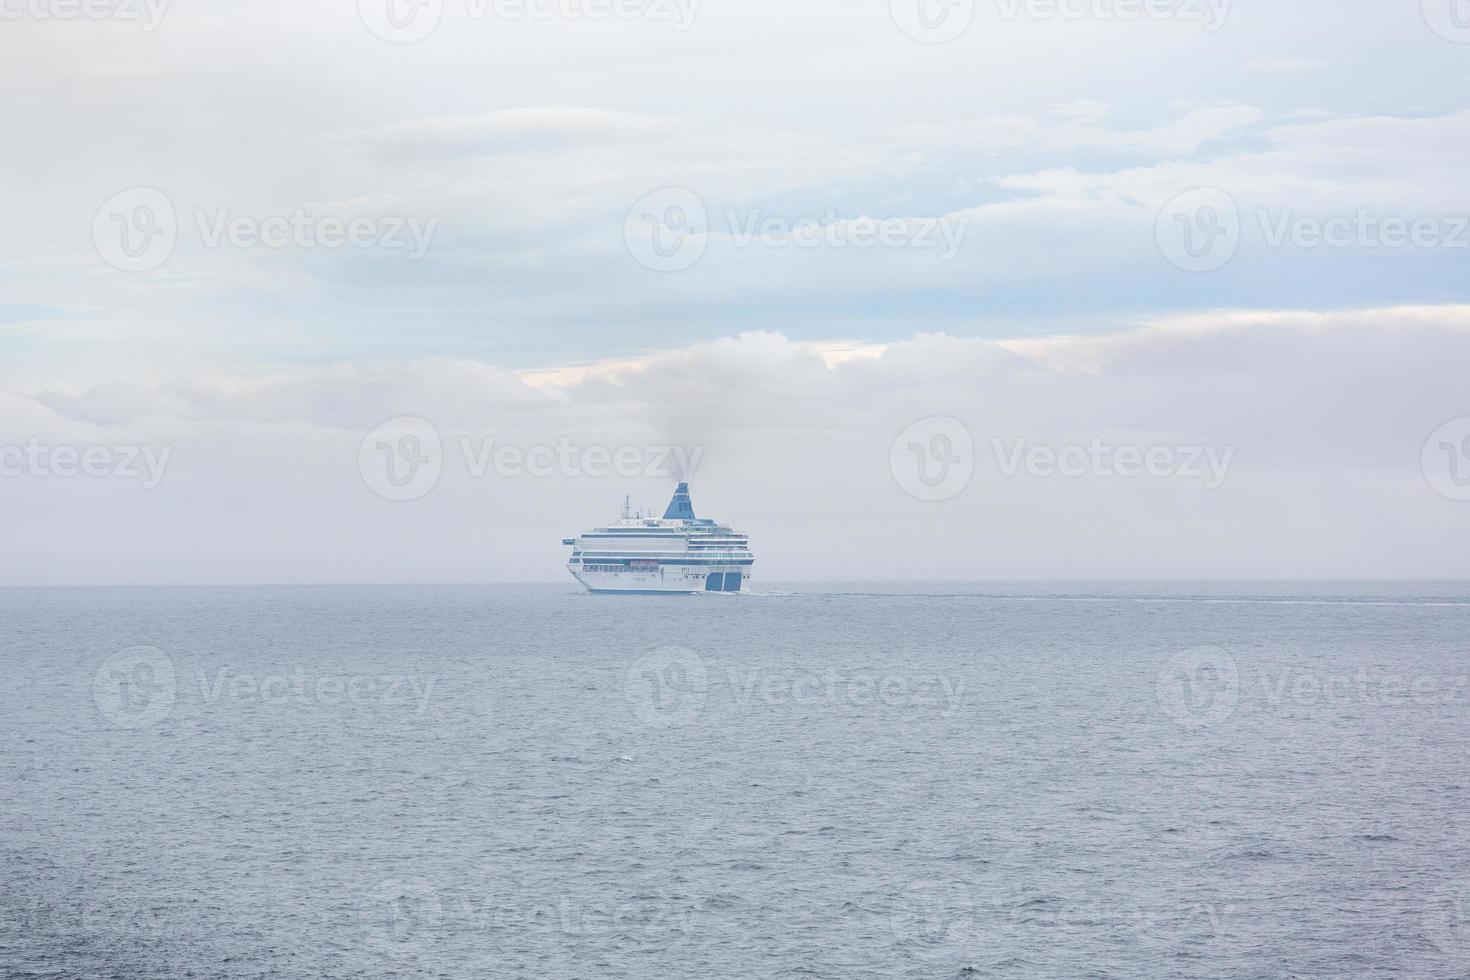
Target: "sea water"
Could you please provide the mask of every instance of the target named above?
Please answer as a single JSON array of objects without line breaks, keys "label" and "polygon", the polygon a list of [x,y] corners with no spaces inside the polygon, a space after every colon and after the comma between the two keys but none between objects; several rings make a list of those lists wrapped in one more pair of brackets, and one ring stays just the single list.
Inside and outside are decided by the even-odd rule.
[{"label": "sea water", "polygon": [[1458,977],[1470,974],[1470,594],[1464,585],[1269,585],[783,586],[735,596],[592,596],[568,586],[0,590],[0,975],[29,977],[794,977]]}]

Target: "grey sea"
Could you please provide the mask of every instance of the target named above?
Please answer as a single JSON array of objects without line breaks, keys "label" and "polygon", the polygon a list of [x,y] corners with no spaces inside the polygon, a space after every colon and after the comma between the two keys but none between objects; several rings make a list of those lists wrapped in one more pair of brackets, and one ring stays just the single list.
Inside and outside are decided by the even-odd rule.
[{"label": "grey sea", "polygon": [[558,978],[1465,977],[1470,972],[1470,590],[1464,585],[793,586],[731,596],[590,596],[568,586],[0,590],[0,975],[7,977],[554,977]]}]

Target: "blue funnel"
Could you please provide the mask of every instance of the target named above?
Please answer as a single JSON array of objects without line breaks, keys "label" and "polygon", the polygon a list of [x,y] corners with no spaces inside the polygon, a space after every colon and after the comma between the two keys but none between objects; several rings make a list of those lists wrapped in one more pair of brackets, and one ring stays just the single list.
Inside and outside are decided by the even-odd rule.
[{"label": "blue funnel", "polygon": [[694,513],[687,483],[679,483],[667,509],[664,515],[664,520],[683,520],[692,521],[696,519]]}]

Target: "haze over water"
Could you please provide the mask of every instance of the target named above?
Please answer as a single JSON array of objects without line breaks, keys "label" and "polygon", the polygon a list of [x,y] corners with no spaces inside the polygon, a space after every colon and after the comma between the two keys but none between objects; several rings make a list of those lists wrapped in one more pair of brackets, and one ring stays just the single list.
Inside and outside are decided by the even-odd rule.
[{"label": "haze over water", "polygon": [[1463,976],[1470,967],[1470,777],[1470,586],[776,586],[758,582],[756,595],[598,598],[566,586],[506,587],[0,590],[0,660],[7,686],[0,731],[0,959],[8,976],[500,976],[889,978],[983,976],[1310,977]]}]

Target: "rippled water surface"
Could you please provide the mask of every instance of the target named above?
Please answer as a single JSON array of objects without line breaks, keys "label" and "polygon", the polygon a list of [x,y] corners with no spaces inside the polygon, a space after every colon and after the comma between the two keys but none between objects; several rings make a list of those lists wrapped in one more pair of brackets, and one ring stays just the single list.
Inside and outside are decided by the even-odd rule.
[{"label": "rippled water surface", "polygon": [[0,975],[53,977],[805,977],[1466,977],[1470,965],[1470,590],[1463,586],[799,587],[741,596],[599,597],[562,587],[0,590]]}]

